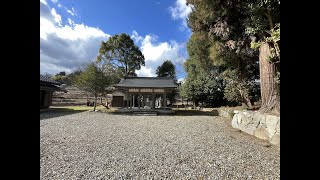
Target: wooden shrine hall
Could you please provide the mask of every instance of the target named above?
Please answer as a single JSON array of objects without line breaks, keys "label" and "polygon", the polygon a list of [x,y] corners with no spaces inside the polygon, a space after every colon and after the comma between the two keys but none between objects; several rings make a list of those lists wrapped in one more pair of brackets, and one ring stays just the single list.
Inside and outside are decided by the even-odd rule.
[{"label": "wooden shrine hall", "polygon": [[122,109],[135,110],[147,110],[149,109],[154,110],[158,110],[162,109],[163,110],[167,109],[167,99],[166,95],[176,89],[177,85],[172,78],[162,77],[125,77],[116,85],[114,86],[118,92],[122,92],[122,95],[118,93],[117,96],[113,93],[113,99],[112,104],[116,105],[117,103]]}]

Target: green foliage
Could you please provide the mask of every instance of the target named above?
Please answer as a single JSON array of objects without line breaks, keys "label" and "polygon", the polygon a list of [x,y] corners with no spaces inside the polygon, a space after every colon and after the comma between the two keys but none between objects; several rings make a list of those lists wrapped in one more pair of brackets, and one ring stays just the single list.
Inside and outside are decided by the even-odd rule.
[{"label": "green foliage", "polygon": [[277,60],[280,60],[280,49],[278,43],[279,45],[280,39],[280,23],[277,23],[274,28],[270,30],[271,36],[267,37],[266,37],[262,39],[258,42],[251,42],[251,48],[256,49],[260,48],[260,46],[264,43],[268,43],[272,45],[274,47],[270,47],[270,55],[266,58],[271,62],[277,62]]},{"label": "green foliage", "polygon": [[57,74],[58,75],[63,76],[67,76],[66,75],[65,71],[63,71]]},{"label": "green foliage", "polygon": [[66,72],[61,72],[52,77],[52,79],[62,84],[65,84],[70,86],[74,80],[76,76],[80,74],[81,72],[76,70],[76,71],[73,72],[69,74],[64,73]]},{"label": "green foliage", "polygon": [[176,77],[175,67],[170,60],[165,60],[167,61],[164,61],[162,65],[158,66],[157,70],[156,71],[157,77],[170,77],[175,79]]},{"label": "green foliage", "polygon": [[66,76],[62,76],[58,74],[52,77],[53,80],[62,84],[64,84],[65,80],[64,80]]},{"label": "green foliage", "polygon": [[80,70],[76,70],[71,73],[66,75],[66,76],[63,80],[66,85],[73,85],[73,83],[76,77],[81,74],[81,71]]},{"label": "green foliage", "polygon": [[60,72],[51,78],[53,79],[53,80],[62,84],[66,83],[65,82],[66,74],[63,70],[62,72]]},{"label": "green foliage", "polygon": [[99,50],[99,54],[97,58],[98,63],[99,62],[105,62],[110,63],[118,67],[123,71],[123,75],[126,76],[136,76],[135,71],[136,70],[140,70],[141,66],[145,66],[145,61],[144,57],[142,53],[139,49],[134,43],[134,42],[130,37],[129,35],[123,33],[123,34],[111,36],[106,42],[102,42]]},{"label": "green foliage", "polygon": [[[212,63],[209,58],[209,48],[211,44],[211,43],[208,39],[207,35],[203,33],[200,33],[196,32],[192,34],[191,37],[187,43],[187,49],[190,59],[192,59],[194,63],[195,62],[197,61],[198,62],[197,64],[201,66],[204,69],[210,69],[212,65],[211,66]],[[188,65],[185,66],[186,70],[187,72],[188,70]]]},{"label": "green foliage", "polygon": [[200,71],[193,71],[194,64],[200,65],[208,78],[210,73],[215,72],[212,78],[219,77],[222,82],[221,89],[225,98],[231,103],[250,102],[248,99],[255,100],[260,97],[259,86],[256,81],[259,79],[259,52],[257,51],[263,40],[274,43],[274,48],[271,53],[270,60],[277,58],[279,59],[280,49],[277,43],[280,42],[280,27],[279,20],[280,10],[279,5],[280,1],[274,0],[257,0],[259,1],[247,0],[242,1],[234,0],[219,1],[217,0],[187,0],[187,3],[192,5],[193,9],[188,18],[188,26],[192,29],[193,33],[187,45],[187,48],[190,59],[186,61],[185,68],[188,74],[185,85],[187,88],[183,90],[196,95],[194,84],[201,75]]},{"label": "green foliage", "polygon": [[249,94],[250,90],[250,84],[246,81],[240,78],[239,79],[238,72],[235,70],[228,70],[224,72],[225,81],[226,85],[224,91],[224,95],[228,101],[243,102],[243,97],[245,96],[250,98]]},{"label": "green foliage", "polygon": [[[157,70],[156,71],[157,77],[170,77],[174,79],[176,79],[176,74],[175,67],[170,60],[165,60],[162,65],[158,66]],[[172,93],[168,93],[167,96],[167,98],[171,101],[169,102],[174,102],[175,100],[176,94],[177,96],[177,91],[173,91]]]},{"label": "green foliage", "polygon": [[111,86],[116,83],[117,78],[114,74],[106,73],[104,69],[96,63],[92,62],[83,67],[82,72],[77,76],[76,77],[74,81],[74,85],[80,89],[88,92],[93,94],[93,95],[97,96],[100,94],[104,94],[111,89]]},{"label": "green foliage", "polygon": [[216,69],[212,69],[209,71],[208,69],[204,69],[197,60],[192,59],[188,59],[185,63],[185,68],[187,72],[187,76],[184,83],[182,85],[180,92],[180,96],[185,97],[192,100],[196,103],[201,102],[207,106],[215,106],[224,105],[225,101],[223,97],[223,83],[221,77],[217,76]]}]

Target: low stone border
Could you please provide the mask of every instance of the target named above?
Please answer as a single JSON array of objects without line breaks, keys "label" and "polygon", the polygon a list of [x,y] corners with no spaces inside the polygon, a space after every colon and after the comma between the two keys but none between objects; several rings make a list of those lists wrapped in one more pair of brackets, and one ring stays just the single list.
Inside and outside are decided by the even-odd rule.
[{"label": "low stone border", "polygon": [[219,115],[219,116],[223,117],[232,118],[234,114],[234,108],[226,108],[222,109],[224,108],[220,108],[218,109]]},{"label": "low stone border", "polygon": [[232,127],[240,130],[256,137],[267,140],[272,144],[276,145],[280,145],[280,117],[274,115],[264,114],[257,111],[251,111],[253,112],[245,111],[240,111],[236,110],[234,111],[235,115],[233,116],[232,123]]}]

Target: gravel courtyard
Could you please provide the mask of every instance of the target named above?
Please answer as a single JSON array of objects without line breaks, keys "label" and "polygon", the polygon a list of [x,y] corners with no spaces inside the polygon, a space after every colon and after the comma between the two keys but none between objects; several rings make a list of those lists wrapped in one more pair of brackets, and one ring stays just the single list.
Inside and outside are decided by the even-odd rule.
[{"label": "gravel courtyard", "polygon": [[[280,179],[280,148],[271,145],[267,142],[241,132],[231,127],[231,119],[215,116],[135,116],[115,115],[93,112],[83,112],[74,114],[44,119],[40,120],[40,179],[47,179]],[[39,116],[45,116],[44,112]]]}]

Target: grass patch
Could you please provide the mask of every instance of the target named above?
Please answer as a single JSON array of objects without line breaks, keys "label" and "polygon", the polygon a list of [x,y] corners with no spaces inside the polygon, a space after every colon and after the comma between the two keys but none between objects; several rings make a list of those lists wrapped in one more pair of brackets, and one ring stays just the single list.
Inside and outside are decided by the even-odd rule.
[{"label": "grass patch", "polygon": [[[86,111],[93,110],[93,107],[87,106],[51,106],[50,108],[46,110],[40,111],[40,120],[42,120],[50,118],[62,116],[69,115]],[[98,110],[101,112],[107,113],[111,113],[115,111],[115,109],[113,108],[108,109],[105,107],[101,105],[100,105],[96,107],[96,110]]]},{"label": "grass patch", "polygon": [[[93,110],[93,107],[87,106],[51,106],[50,109],[64,110],[69,111],[67,110],[78,111],[84,111]],[[106,109],[105,107],[100,105],[101,106],[96,106],[96,109],[99,110]]]}]

